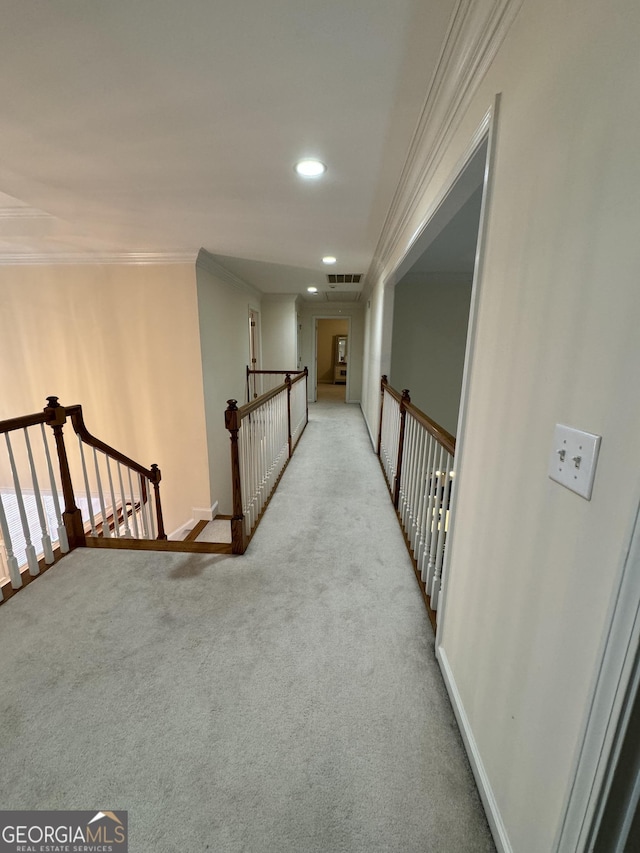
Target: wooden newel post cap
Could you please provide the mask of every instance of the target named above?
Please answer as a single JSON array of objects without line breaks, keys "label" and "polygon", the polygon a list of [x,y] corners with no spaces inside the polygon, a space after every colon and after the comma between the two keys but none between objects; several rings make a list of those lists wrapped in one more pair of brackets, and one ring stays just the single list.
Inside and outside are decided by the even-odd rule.
[{"label": "wooden newel post cap", "polygon": [[382,375],[381,380],[382,384],[384,385],[388,384],[388,379],[387,375]]},{"label": "wooden newel post cap", "polygon": [[161,472],[157,464],[153,463],[150,467],[150,469],[153,475],[153,483],[158,484],[161,480]]},{"label": "wooden newel post cap", "polygon": [[231,431],[238,430],[240,425],[239,422],[237,400],[233,399],[227,400],[228,406],[225,412],[225,428]]},{"label": "wooden newel post cap", "polygon": [[285,384],[286,384],[290,386],[292,382],[290,373],[286,373],[285,380]]},{"label": "wooden newel post cap", "polygon": [[403,389],[402,394],[402,400],[405,402],[411,402],[410,394],[409,389]]},{"label": "wooden newel post cap", "polygon": [[66,412],[59,402],[59,398],[56,396],[50,396],[46,398],[48,404],[44,409],[44,411],[47,415],[47,424],[51,426],[62,425],[66,422]]}]

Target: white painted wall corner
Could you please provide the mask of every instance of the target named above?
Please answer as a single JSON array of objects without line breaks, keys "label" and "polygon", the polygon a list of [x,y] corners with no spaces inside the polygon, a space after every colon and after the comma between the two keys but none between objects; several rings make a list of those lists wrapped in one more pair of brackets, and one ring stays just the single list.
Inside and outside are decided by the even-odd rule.
[{"label": "white painted wall corner", "polygon": [[441,668],[445,684],[457,721],[482,802],[498,853],[514,853],[498,807],[497,803],[467,716],[445,651],[439,645],[436,655]]}]

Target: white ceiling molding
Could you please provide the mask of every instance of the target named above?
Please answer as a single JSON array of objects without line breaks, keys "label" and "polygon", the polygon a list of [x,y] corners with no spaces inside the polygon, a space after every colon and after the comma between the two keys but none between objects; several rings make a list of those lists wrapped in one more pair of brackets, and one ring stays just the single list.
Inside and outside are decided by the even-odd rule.
[{"label": "white ceiling molding", "polygon": [[109,264],[134,265],[195,264],[197,256],[196,250],[188,252],[183,251],[173,252],[140,252],[118,253],[18,253],[0,254],[0,266],[21,265],[96,265]]},{"label": "white ceiling molding", "polygon": [[386,217],[371,265],[364,280],[363,293],[368,292],[384,270],[408,223],[415,212],[473,96],[517,15],[523,0],[460,0],[452,17],[451,23],[405,163],[398,186]]},{"label": "white ceiling molding", "polygon": [[35,208],[16,206],[0,208],[0,219],[22,219],[26,218],[31,219],[52,219],[51,215]]},{"label": "white ceiling molding", "polygon": [[207,271],[220,280],[231,286],[235,289],[249,293],[255,297],[262,298],[263,293],[243,279],[232,273],[214,259],[212,255],[205,249],[201,249],[197,256],[196,265]]}]

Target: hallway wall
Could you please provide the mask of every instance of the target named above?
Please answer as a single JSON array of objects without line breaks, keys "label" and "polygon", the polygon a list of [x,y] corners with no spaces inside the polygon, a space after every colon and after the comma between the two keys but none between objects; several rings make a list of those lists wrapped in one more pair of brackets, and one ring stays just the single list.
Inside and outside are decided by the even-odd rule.
[{"label": "hallway wall", "polygon": [[209,261],[205,255],[200,257],[196,265],[199,329],[202,367],[210,491],[207,505],[211,506],[217,500],[219,513],[232,514],[232,502],[229,434],[224,423],[224,413],[229,399],[236,399],[241,406],[246,400],[246,367],[249,362],[249,310],[254,307],[260,311],[262,337],[265,331],[265,324],[259,297],[252,291],[226,279],[224,271]]},{"label": "hallway wall", "polygon": [[[457,461],[457,522],[450,544],[450,571],[438,639],[440,660],[455,696],[474,759],[484,774],[484,791],[504,847],[522,853],[549,853],[554,847],[571,781],[611,607],[640,491],[640,397],[636,392],[640,365],[638,338],[640,259],[637,250],[637,200],[640,195],[637,143],[640,133],[640,102],[628,95],[640,86],[637,46],[640,12],[633,0],[550,2],[525,0],[515,21],[425,184],[415,208],[406,208],[397,238],[378,260],[367,316],[364,409],[372,437],[377,430],[380,373],[388,372],[390,331],[393,319],[384,285],[456,170],[497,91],[502,93],[496,132],[495,164],[463,453]],[[590,503],[554,483],[546,476],[554,426],[558,421],[603,435],[593,495]]]},{"label": "hallway wall", "polygon": [[302,327],[301,333],[302,339],[302,366],[309,366],[309,396],[312,400],[315,383],[315,366],[313,362],[313,350],[315,334],[315,317],[320,316],[330,317],[351,318],[351,329],[349,345],[349,382],[347,388],[350,395],[346,402],[359,402],[362,394],[364,327],[364,307],[362,303],[338,302],[317,303],[306,300],[298,300],[298,310]]},{"label": "hallway wall", "polygon": [[465,352],[471,292],[471,277],[464,274],[459,275],[438,273],[425,274],[411,273],[395,286],[391,368],[389,378],[391,385],[398,390],[409,388],[412,402],[452,434],[456,434]]},{"label": "hallway wall", "polygon": [[261,301],[262,368],[279,370],[286,369],[296,369],[297,354],[296,349],[296,295],[263,295]]},{"label": "hallway wall", "polygon": [[207,459],[194,265],[145,265],[89,264],[85,265],[0,266],[0,420],[41,410],[48,395],[56,394],[63,405],[82,404],[86,425],[92,434],[145,465],[157,462],[161,469],[163,510],[166,529],[170,532],[191,517],[191,508],[208,500],[206,465],[193,465],[193,459]]}]

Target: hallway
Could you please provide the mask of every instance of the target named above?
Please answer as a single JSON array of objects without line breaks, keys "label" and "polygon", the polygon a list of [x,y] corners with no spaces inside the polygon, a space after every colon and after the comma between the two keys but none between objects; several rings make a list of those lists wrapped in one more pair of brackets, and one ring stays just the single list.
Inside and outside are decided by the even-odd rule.
[{"label": "hallway", "polygon": [[386,488],[358,406],[324,400],[310,406],[308,427],[247,553],[243,557],[91,550],[77,550],[0,610],[2,757],[1,800],[5,809],[128,809],[132,852],[143,853],[208,850],[225,853],[480,853],[494,848],[434,654],[434,638]]}]

